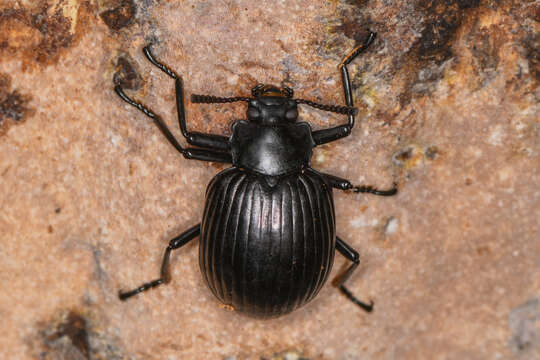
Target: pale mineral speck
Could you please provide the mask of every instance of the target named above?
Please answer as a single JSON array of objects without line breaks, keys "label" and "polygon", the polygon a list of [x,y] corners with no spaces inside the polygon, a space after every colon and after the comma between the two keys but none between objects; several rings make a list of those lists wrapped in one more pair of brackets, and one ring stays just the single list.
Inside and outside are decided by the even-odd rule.
[{"label": "pale mineral speck", "polygon": [[500,181],[503,182],[507,180],[513,176],[514,175],[514,171],[512,167],[508,166],[506,166],[498,171],[498,176]]},{"label": "pale mineral speck", "polygon": [[488,138],[488,143],[492,145],[497,146],[502,144],[502,139],[504,135],[502,125],[496,125],[495,127],[490,130]]},{"label": "pale mineral speck", "polygon": [[321,164],[322,162],[323,164],[326,159],[326,157],[322,151],[317,153],[315,158],[315,162]]},{"label": "pale mineral speck", "polygon": [[232,75],[227,77],[227,84],[232,85],[236,85],[238,83],[238,79],[239,79],[238,75]]},{"label": "pale mineral speck", "polygon": [[393,217],[388,220],[388,221],[385,228],[385,231],[387,235],[391,235],[398,231],[399,225],[399,220]]},{"label": "pale mineral speck", "polygon": [[374,99],[372,97],[365,95],[361,98],[363,99],[361,100],[367,104],[369,108],[373,108],[376,104]]},{"label": "pale mineral speck", "polygon": [[473,148],[473,154],[476,158],[480,158],[483,154],[482,150],[479,148]]},{"label": "pale mineral speck", "polygon": [[108,134],[112,145],[116,147],[120,143],[124,140],[119,136],[113,133],[110,133]]},{"label": "pale mineral speck", "polygon": [[495,197],[495,195],[491,193],[485,192],[481,192],[480,194],[484,202],[484,203],[488,204],[492,202]]},{"label": "pale mineral speck", "polygon": [[336,79],[332,78],[328,79],[327,78],[324,82],[326,86],[332,86],[336,85],[337,82]]},{"label": "pale mineral speck", "polygon": [[363,215],[353,218],[350,222],[351,226],[352,226],[356,228],[365,227],[372,227],[377,226],[379,222],[378,221],[377,219],[370,219]]}]

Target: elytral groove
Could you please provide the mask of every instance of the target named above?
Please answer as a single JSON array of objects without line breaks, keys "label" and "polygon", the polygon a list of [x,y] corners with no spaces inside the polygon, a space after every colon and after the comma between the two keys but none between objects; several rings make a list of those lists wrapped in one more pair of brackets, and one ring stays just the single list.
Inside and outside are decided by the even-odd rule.
[{"label": "elytral groove", "polygon": [[[312,237],[312,228],[309,228],[309,223],[312,222],[309,218],[309,214],[306,214],[306,210],[308,209],[307,202],[307,197],[305,185],[303,181],[299,178],[297,182],[303,186],[298,185],[298,190],[301,195],[300,198],[303,223],[303,236],[302,240],[303,250],[301,262],[302,264],[302,276],[300,284],[306,284],[308,279],[306,278],[307,276],[306,262],[305,260],[308,256],[307,242],[306,239]],[[305,301],[305,297],[301,297],[297,295],[297,300],[299,304]],[[304,294],[307,294],[307,289],[301,289]]]},{"label": "elytral groove", "polygon": [[[295,284],[297,275],[296,266],[297,256],[295,251],[298,238],[297,234],[299,225],[294,221],[297,219],[301,219],[298,215],[297,207],[291,206],[292,214],[291,218],[292,224],[292,230],[291,234],[292,238],[289,254],[293,254],[290,257],[289,272],[291,275],[288,283],[289,287],[286,304],[287,304],[287,309],[293,309],[296,307],[296,303],[291,303],[292,294],[295,288]],[[293,191],[290,181],[287,181],[287,187],[292,201],[299,203],[299,197],[295,186],[295,191]]]},{"label": "elytral groove", "polygon": [[[223,241],[220,247],[220,251],[219,258],[215,259],[215,261],[219,261],[220,265],[219,271],[221,291],[223,295],[223,300],[226,304],[230,304],[232,300],[230,281],[228,280],[234,277],[231,271],[225,271],[225,266],[226,264],[225,257],[231,253],[232,249],[225,245],[229,243],[227,235],[229,232],[229,226],[231,215],[231,211],[235,201],[228,201],[226,215],[221,219],[224,219],[224,224],[220,227],[225,230],[222,233]],[[232,193],[227,195],[227,199],[236,199],[236,194],[238,189],[242,183],[242,181],[245,176],[244,174],[239,174],[239,176],[234,178],[234,181],[231,181],[232,185],[232,189],[229,190],[229,185],[227,191]]]},{"label": "elytral groove", "polygon": [[230,185],[238,175],[236,174],[226,180],[226,182],[222,185],[222,196],[219,203],[219,210],[213,220],[213,223],[217,225],[216,229],[221,231],[214,231],[211,233],[213,238],[211,250],[212,256],[210,263],[213,270],[213,280],[216,291],[216,296],[220,299],[224,300],[223,287],[218,278],[220,275],[217,267],[223,263],[221,257],[217,257],[217,252],[222,249],[224,244],[221,229],[223,229],[222,222],[227,220],[222,216],[223,210],[227,203],[226,201]]},{"label": "elytral groove", "polygon": [[[306,237],[305,242],[310,245],[309,247],[312,253],[311,256],[313,259],[317,259],[317,246],[319,234],[318,227],[318,220],[319,222],[316,206],[314,206],[312,196],[314,189],[311,188],[308,178],[301,177],[300,179],[305,189],[307,200],[309,204],[308,208],[310,212],[309,217],[311,219],[312,227],[312,239]],[[306,291],[305,298],[303,298],[302,302],[308,302],[310,294],[312,294],[314,290],[314,285],[315,280],[314,275],[317,274],[318,269],[314,268],[316,263],[313,263],[312,267],[308,273],[311,274],[311,278],[306,280],[309,280],[308,290]]]},{"label": "elytral groove", "polygon": [[[246,191],[248,184],[245,180],[245,175],[241,181],[242,188],[240,192],[239,205],[240,203],[239,210],[234,213],[234,217],[236,218],[235,223],[234,230],[232,234],[232,239],[231,267],[234,272],[235,266],[235,256],[237,249],[237,239],[242,237],[243,234],[239,229],[241,217],[240,214],[250,210],[249,209],[245,210],[246,203],[251,201],[250,196],[249,198],[250,193]],[[237,274],[233,273],[230,286],[231,290],[231,302],[234,303],[235,301],[237,285],[235,281]]]},{"label": "elytral groove", "polygon": [[216,197],[220,197],[222,195],[215,189],[217,181],[212,181],[209,185],[206,197],[205,213],[203,217],[203,221],[201,227],[202,232],[200,237],[201,239],[199,253],[199,259],[201,271],[210,289],[214,294],[216,293],[214,285],[210,280],[212,272],[206,270],[210,267],[209,260],[209,242],[208,236],[211,236],[212,232],[212,223],[216,209],[211,205],[216,203]]}]

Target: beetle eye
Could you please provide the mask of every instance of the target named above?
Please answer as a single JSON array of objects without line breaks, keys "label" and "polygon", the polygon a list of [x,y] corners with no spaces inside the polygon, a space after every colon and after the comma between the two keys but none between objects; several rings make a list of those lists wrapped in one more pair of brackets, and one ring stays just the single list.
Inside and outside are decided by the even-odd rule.
[{"label": "beetle eye", "polygon": [[248,119],[256,119],[260,117],[260,112],[257,108],[253,107],[249,107],[247,113]]},{"label": "beetle eye", "polygon": [[297,109],[291,109],[287,111],[285,115],[286,119],[291,121],[296,120],[298,116],[298,112]]}]

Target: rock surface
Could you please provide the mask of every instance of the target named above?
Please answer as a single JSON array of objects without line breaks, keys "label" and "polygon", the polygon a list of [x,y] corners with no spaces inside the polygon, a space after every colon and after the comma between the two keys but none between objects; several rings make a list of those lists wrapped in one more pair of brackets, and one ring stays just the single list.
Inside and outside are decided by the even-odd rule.
[{"label": "rock surface", "polygon": [[[0,359],[17,359],[531,359],[540,356],[540,226],[539,7],[538,1],[457,0],[453,1],[277,1],[270,6],[248,0],[222,1],[45,0],[28,1],[4,0],[0,2],[0,274]],[[123,304],[116,293],[156,277],[167,240],[200,221],[206,184],[224,166],[182,159],[143,115],[119,100],[113,91],[114,82],[165,118],[177,136],[173,82],[145,60],[140,48],[152,42],[155,55],[183,75],[186,92],[222,96],[247,96],[256,82],[283,84],[294,88],[296,96],[325,103],[344,104],[337,66],[347,51],[363,41],[367,27],[379,34],[373,46],[350,66],[355,102],[361,112],[351,137],[315,149],[313,168],[384,189],[396,181],[400,193],[390,198],[335,192],[338,234],[361,253],[361,265],[348,284],[357,296],[375,301],[374,313],[362,313],[329,283],[312,303],[286,317],[265,321],[250,319],[222,308],[206,288],[199,272],[196,241],[176,252],[172,259],[172,283]],[[186,104],[190,129],[229,135],[231,120],[243,117],[243,104],[200,105]],[[345,118],[302,106],[301,116],[317,129],[345,122]],[[345,268],[347,262],[337,255],[332,278]]]}]

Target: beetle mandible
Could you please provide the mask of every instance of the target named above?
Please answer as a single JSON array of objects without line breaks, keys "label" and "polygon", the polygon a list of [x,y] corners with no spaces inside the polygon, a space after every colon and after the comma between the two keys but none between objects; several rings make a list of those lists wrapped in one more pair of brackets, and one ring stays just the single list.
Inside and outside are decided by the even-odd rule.
[{"label": "beetle mandible", "polygon": [[[371,312],[374,304],[360,301],[344,285],[359,264],[359,254],[336,234],[332,188],[385,196],[397,194],[396,184],[390,190],[379,190],[370,186],[353,186],[348,180],[316,171],[310,167],[313,147],[349,136],[353,127],[357,110],[354,106],[347,65],[374,41],[376,34],[370,31],[363,44],[353,49],[339,65],[346,102],[346,106],[325,105],[302,99],[293,99],[293,89],[260,84],[251,89],[252,97],[235,97],[227,98],[204,95],[191,95],[192,103],[225,103],[241,101],[248,103],[247,120],[234,121],[231,137],[188,131],[185,118],[182,80],[179,75],[156,59],[148,46],[143,49],[146,58],[175,81],[176,98],[179,126],[188,143],[198,148],[185,148],[176,139],[160,117],[140,103],[128,97],[119,84],[115,88],[116,93],[125,101],[150,117],[170,143],[187,159],[233,164],[214,177],[208,186],[202,221],[171,240],[164,253],[160,277],[130,291],[118,293],[122,300],[170,281],[169,262],[171,251],[179,248],[200,235],[199,256],[200,269],[209,288],[222,303],[250,316],[265,318],[286,314],[312,300],[323,286],[331,270],[336,250],[353,263],[337,278],[336,285],[346,297],[366,311]],[[327,129],[313,131],[308,123],[298,121],[298,104],[305,104],[322,110],[348,115],[348,123]]]}]

